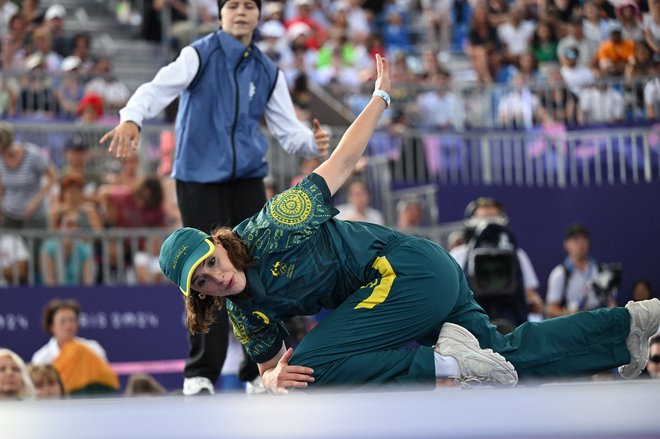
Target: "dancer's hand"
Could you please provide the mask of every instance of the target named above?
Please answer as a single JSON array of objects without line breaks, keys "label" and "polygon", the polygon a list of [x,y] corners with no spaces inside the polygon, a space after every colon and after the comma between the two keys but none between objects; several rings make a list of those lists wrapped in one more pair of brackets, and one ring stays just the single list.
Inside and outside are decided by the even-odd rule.
[{"label": "dancer's hand", "polygon": [[390,92],[390,83],[389,68],[389,64],[386,58],[382,57],[378,54],[376,54],[376,63],[377,77],[375,83],[375,90],[382,90],[388,93]]},{"label": "dancer's hand", "polygon": [[306,388],[309,382],[314,382],[313,369],[302,366],[291,366],[288,364],[293,354],[293,349],[289,348],[281,357],[274,368],[268,370],[263,373],[263,379],[264,385],[269,392],[279,394],[287,394],[290,388]]}]

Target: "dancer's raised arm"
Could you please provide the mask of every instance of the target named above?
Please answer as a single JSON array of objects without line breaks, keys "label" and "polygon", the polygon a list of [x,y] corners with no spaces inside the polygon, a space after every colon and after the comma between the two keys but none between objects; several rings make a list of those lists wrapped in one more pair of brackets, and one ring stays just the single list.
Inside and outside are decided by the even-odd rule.
[{"label": "dancer's raised arm", "polygon": [[389,67],[388,60],[376,54],[377,75],[374,94],[370,102],[350,126],[329,158],[318,167],[314,172],[323,177],[332,195],[341,187],[351,174],[357,162],[363,153],[382,113],[389,106],[389,92],[390,88]]}]

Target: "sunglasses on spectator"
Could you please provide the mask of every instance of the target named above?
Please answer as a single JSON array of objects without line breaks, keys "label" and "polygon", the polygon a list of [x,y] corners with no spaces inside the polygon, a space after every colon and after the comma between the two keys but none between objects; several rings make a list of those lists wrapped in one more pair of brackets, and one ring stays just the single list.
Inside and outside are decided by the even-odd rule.
[{"label": "sunglasses on spectator", "polygon": [[651,362],[656,363],[660,363],[660,355],[654,355],[649,358],[650,363]]}]

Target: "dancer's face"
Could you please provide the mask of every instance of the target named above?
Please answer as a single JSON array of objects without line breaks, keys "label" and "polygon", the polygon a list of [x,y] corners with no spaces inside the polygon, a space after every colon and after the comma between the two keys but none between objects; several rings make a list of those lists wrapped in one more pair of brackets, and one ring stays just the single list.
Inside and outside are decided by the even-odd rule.
[{"label": "dancer's face", "polygon": [[214,252],[205,259],[193,272],[191,280],[191,288],[199,293],[207,295],[223,297],[237,294],[243,291],[246,287],[246,277],[245,272],[236,268],[231,261],[225,248],[218,242],[216,242]]}]

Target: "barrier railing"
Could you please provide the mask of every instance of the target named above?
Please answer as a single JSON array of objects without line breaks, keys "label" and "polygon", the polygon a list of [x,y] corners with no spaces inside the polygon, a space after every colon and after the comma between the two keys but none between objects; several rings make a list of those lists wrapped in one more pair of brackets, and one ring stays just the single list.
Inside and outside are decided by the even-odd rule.
[{"label": "barrier railing", "polygon": [[[90,285],[129,285],[166,283],[166,279],[151,276],[149,281],[141,280],[136,272],[139,268],[153,272],[157,260],[160,244],[172,231],[168,229],[123,229],[113,228],[101,232],[83,231],[66,233],[32,229],[18,230],[1,230],[0,235],[14,235],[13,245],[3,250],[3,257],[7,257],[9,262],[15,262],[16,255],[28,253],[26,279],[21,279],[19,265],[15,263],[9,265],[9,275],[5,280],[0,271],[0,286],[31,285],[44,285],[43,267],[39,261],[39,257],[43,244],[48,240],[55,240],[57,249],[54,267],[54,285],[70,285],[66,281],[67,261],[64,251],[66,240],[75,240],[90,245],[94,249],[91,261],[95,273],[94,280]],[[427,238],[442,245],[446,245],[448,236],[452,231],[460,229],[461,223],[450,223],[431,227],[419,227],[406,230],[409,234]],[[135,257],[141,253],[140,262]],[[81,285],[83,282],[75,282],[74,285]]]}]

